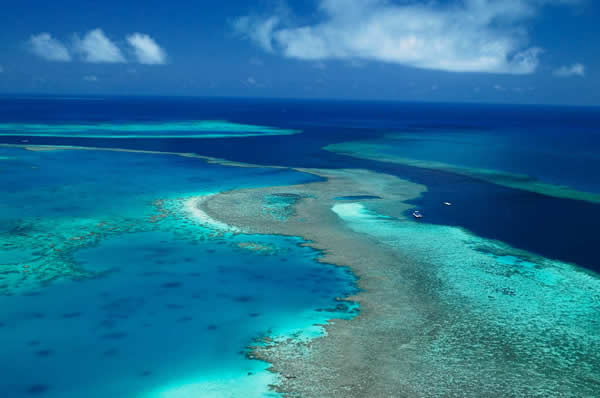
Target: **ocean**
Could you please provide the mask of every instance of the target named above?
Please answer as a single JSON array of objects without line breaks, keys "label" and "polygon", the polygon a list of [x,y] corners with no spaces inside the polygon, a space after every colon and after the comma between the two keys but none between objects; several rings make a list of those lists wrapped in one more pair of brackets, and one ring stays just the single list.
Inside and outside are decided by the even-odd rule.
[{"label": "ocean", "polygon": [[[367,218],[346,220],[353,229],[381,240],[392,235],[409,237],[391,245],[417,259],[429,250],[421,245],[434,237],[439,247],[465,254],[461,242],[470,241],[470,248],[497,244],[504,251],[490,267],[517,267],[528,263],[519,256],[524,252],[584,270],[595,279],[600,268],[596,251],[600,209],[600,118],[598,108],[269,99],[98,97],[81,98],[1,97],[0,106],[0,156],[0,340],[0,370],[4,396],[92,397],[113,396],[157,397],[216,396],[251,397],[280,396],[267,387],[278,380],[265,363],[248,358],[248,347],[267,337],[309,339],[323,336],[319,325],[332,318],[350,319],[359,313],[360,305],[339,304],[339,298],[358,293],[356,277],[347,269],[317,262],[322,253],[304,246],[302,238],[247,233],[230,226],[198,222],[185,211],[191,198],[246,188],[310,183],[321,180],[310,174],[267,166],[332,169],[365,169],[395,176],[427,187],[426,192],[410,202],[410,210],[397,203],[406,218],[417,208],[424,216],[418,230],[390,221],[375,231]],[[475,274],[455,272],[460,265],[454,256],[443,270],[443,276],[461,289]],[[69,146],[128,150],[30,150],[37,146]],[[262,166],[242,168],[235,164],[206,162],[197,155]],[[264,211],[278,218],[288,202],[267,206]],[[491,261],[476,248],[466,264]],[[377,197],[361,195],[340,198],[345,201],[376,202]],[[469,300],[487,293],[472,289]],[[516,302],[505,310],[515,311]],[[387,210],[395,214],[393,203]]]}]

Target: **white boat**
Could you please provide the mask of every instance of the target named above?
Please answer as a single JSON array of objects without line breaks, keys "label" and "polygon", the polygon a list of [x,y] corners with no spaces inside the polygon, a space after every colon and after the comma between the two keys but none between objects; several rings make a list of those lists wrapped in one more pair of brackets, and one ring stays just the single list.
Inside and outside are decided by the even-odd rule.
[{"label": "white boat", "polygon": [[443,204],[447,206],[451,206],[453,204],[450,202],[443,202]]},{"label": "white boat", "polygon": [[418,218],[423,218],[423,216],[419,211],[415,211],[412,213],[413,217]]}]

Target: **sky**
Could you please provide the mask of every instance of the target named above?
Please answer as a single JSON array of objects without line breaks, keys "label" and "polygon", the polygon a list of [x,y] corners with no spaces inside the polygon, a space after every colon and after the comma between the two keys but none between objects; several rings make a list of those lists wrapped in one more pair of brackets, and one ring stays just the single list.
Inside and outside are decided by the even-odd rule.
[{"label": "sky", "polygon": [[218,1],[110,0],[91,2],[68,0],[8,0],[0,16],[0,94],[97,95],[144,95],[321,98],[451,102],[489,102],[537,104],[600,105],[600,3],[594,0],[259,0],[252,2],[237,0]]}]

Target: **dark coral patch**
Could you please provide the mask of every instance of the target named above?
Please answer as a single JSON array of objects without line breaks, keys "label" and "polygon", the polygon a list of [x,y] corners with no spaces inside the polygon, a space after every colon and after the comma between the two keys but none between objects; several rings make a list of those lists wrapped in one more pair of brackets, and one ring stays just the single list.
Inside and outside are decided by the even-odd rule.
[{"label": "dark coral patch", "polygon": [[63,314],[63,318],[78,318],[83,314],[80,312],[73,312],[71,313],[67,313]]},{"label": "dark coral patch", "polygon": [[117,348],[112,348],[108,349],[103,352],[103,356],[108,357],[113,357],[117,355],[118,355],[119,351]]},{"label": "dark coral patch", "polygon": [[27,393],[34,395],[41,394],[46,392],[49,390],[49,386],[44,384],[35,384],[31,386],[27,389]]},{"label": "dark coral patch", "polygon": [[100,327],[105,328],[111,329],[115,327],[116,323],[117,322],[111,319],[106,319],[102,321],[101,321],[99,325]]},{"label": "dark coral patch", "polygon": [[244,303],[252,301],[254,299],[250,296],[238,296],[233,299],[237,302],[241,302]]},{"label": "dark coral patch", "polygon": [[54,354],[54,351],[49,349],[42,349],[44,350],[40,350],[36,351],[36,355],[39,357],[48,357]]},{"label": "dark coral patch", "polygon": [[163,288],[178,288],[182,286],[183,284],[180,282],[168,282],[161,284],[162,289]]},{"label": "dark coral patch", "polygon": [[104,339],[115,340],[124,338],[128,336],[128,333],[124,332],[116,332],[112,333],[105,334],[101,337]]},{"label": "dark coral patch", "polygon": [[207,330],[211,331],[215,331],[217,328],[217,326],[213,324],[209,325],[208,324]]}]

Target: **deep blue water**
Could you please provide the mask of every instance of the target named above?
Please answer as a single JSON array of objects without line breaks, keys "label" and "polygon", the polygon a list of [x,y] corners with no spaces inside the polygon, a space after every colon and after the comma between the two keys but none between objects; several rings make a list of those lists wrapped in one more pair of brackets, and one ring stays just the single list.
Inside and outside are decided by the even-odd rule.
[{"label": "deep blue water", "polygon": [[[427,185],[429,191],[416,203],[427,216],[427,222],[461,226],[483,237],[493,238],[549,257],[571,262],[600,271],[595,249],[597,242],[597,227],[600,223],[600,206],[580,201],[551,198],[523,191],[505,188],[452,174],[349,158],[320,150],[327,144],[354,140],[375,139],[387,133],[463,131],[481,134],[497,134],[506,130],[516,137],[526,133],[529,148],[534,148],[537,140],[545,147],[558,145],[566,148],[558,163],[551,159],[553,167],[549,169],[534,155],[528,167],[543,171],[543,177],[560,182],[575,176],[574,185],[592,190],[599,185],[598,174],[593,166],[598,162],[596,148],[600,147],[600,113],[597,108],[455,104],[238,99],[165,98],[104,98],[70,100],[5,98],[0,100],[0,121],[60,123],[83,121],[154,121],[216,119],[286,128],[303,129],[299,135],[201,140],[176,139],[152,140],[125,140],[29,138],[29,144],[65,144],[192,152],[252,163],[312,167],[363,167],[392,174]],[[495,157],[496,166],[526,163],[528,158],[521,149],[513,159],[510,150],[501,152],[502,158]],[[3,137],[0,142],[20,143],[23,137]],[[440,208],[440,203],[447,200],[455,202],[453,209]],[[476,155],[485,156],[480,147]]]},{"label": "deep blue water", "polygon": [[425,129],[390,135],[381,139],[365,141],[365,143],[379,146],[379,155],[424,161],[440,162],[453,167],[493,170],[499,173],[523,175],[548,184],[558,185],[585,192],[600,193],[600,178],[589,171],[600,170],[600,130],[595,128],[579,129],[560,125],[545,128],[541,130],[528,128],[498,128],[493,130]]}]

